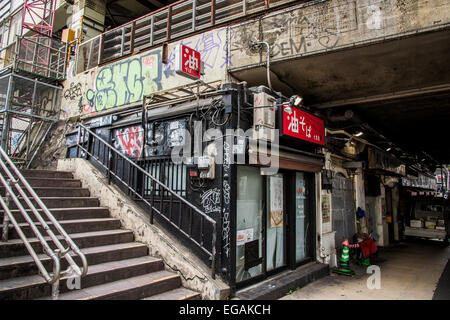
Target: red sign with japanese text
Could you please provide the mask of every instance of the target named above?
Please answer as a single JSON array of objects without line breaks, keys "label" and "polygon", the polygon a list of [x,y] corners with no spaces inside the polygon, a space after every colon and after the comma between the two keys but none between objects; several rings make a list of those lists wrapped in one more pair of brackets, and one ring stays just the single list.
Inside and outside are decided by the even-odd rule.
[{"label": "red sign with japanese text", "polygon": [[300,109],[294,106],[292,107],[290,112],[286,111],[286,107],[290,104],[286,102],[283,106],[282,119],[283,119],[282,126],[282,131],[283,135],[287,135],[296,138],[310,142],[321,145],[325,145],[324,136],[324,122],[323,120]]},{"label": "red sign with japanese text", "polygon": [[177,58],[176,63],[176,73],[187,77],[195,80],[201,78],[201,56],[199,52],[187,46],[180,44],[178,50]]}]

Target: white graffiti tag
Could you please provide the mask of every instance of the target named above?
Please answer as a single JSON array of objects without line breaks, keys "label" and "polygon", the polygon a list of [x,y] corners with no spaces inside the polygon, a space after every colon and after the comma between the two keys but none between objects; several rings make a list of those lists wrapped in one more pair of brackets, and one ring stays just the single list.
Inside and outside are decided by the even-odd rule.
[{"label": "white graffiti tag", "polygon": [[220,190],[219,188],[215,188],[206,191],[202,193],[201,198],[201,203],[205,211],[205,213],[218,212],[220,211]]}]

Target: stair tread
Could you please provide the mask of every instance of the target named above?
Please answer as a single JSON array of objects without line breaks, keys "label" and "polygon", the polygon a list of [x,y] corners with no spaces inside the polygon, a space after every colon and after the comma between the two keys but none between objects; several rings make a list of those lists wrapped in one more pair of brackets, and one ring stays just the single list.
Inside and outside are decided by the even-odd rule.
[{"label": "stair tread", "polygon": [[[106,230],[89,232],[79,233],[75,233],[69,234],[70,238],[73,240],[82,238],[87,237],[98,236],[112,234],[117,234],[132,233],[132,231],[130,230],[115,229],[111,230]],[[13,245],[19,244],[24,242],[20,239],[12,239],[7,242],[4,242],[0,241],[0,246]],[[38,238],[31,238],[32,237],[28,238],[29,243],[35,242],[39,242]],[[47,241],[50,241],[50,237],[47,236],[43,238]],[[59,240],[63,239],[62,236],[56,236]]]},{"label": "stair tread", "polygon": [[[60,189],[69,190],[89,190],[88,188],[82,187],[70,187],[58,186],[60,187],[54,186],[46,187],[36,186],[32,186],[30,187],[34,190],[62,190]],[[23,187],[21,188],[25,191],[26,189]],[[0,186],[1,188],[5,188],[2,186]]]},{"label": "stair tread", "polygon": [[[100,206],[98,207],[76,207],[58,208],[51,208],[47,209],[51,212],[56,211],[63,211],[82,210],[109,210],[109,208],[108,207],[104,207]],[[13,209],[12,208],[11,213],[17,213],[21,211],[18,209]],[[41,208],[37,208],[38,211],[42,211],[42,209]],[[31,209],[27,208],[26,211],[30,211],[31,213]]]},{"label": "stair tread", "polygon": [[[62,220],[57,221],[62,225],[66,224],[83,223],[93,223],[97,222],[116,221],[120,221],[120,219],[114,218],[110,218],[107,217],[103,218],[92,218],[82,219]],[[25,222],[19,224],[20,227],[25,227],[29,226],[29,223]],[[36,226],[40,226],[41,224],[40,222],[36,222],[34,223]],[[45,222],[50,225],[52,225],[51,221],[46,220]],[[11,228],[15,227],[11,223],[9,226]],[[0,228],[3,227],[2,223],[1,225],[0,223]]]},{"label": "stair tread", "polygon": [[[122,280],[111,282],[87,288],[65,293],[59,295],[59,300],[86,300],[105,297],[105,298],[112,293],[117,293],[125,292],[132,289],[173,278],[179,277],[178,275],[165,270],[155,272]],[[44,297],[45,300],[51,299],[51,297]]]},{"label": "stair tread", "polygon": [[[98,198],[96,197],[91,197],[87,196],[81,197],[69,197],[65,196],[59,197],[55,196],[57,197],[38,197],[42,200],[46,200],[63,199],[76,199],[80,200],[85,199],[91,200],[94,199],[98,200]],[[24,199],[21,197],[17,197],[21,200]]]},{"label": "stair tread", "polygon": [[[120,249],[139,247],[146,247],[146,245],[138,242],[128,242],[124,243],[102,246],[84,248],[80,249],[85,255],[96,253],[100,253],[112,251]],[[0,267],[14,264],[34,262],[33,261],[32,257],[28,255],[11,257],[4,258],[0,258]],[[38,257],[41,261],[46,260],[52,260],[45,254],[38,254]],[[75,256],[75,253],[71,253],[72,256]]]},{"label": "stair tread", "polygon": [[23,169],[19,170],[21,174],[31,172],[42,173],[63,173],[68,174],[68,173],[72,174],[72,172],[68,171],[49,170],[44,169]]},{"label": "stair tread", "polygon": [[197,292],[187,289],[183,287],[180,287],[175,289],[159,294],[144,298],[141,300],[183,300],[188,299],[199,296],[201,295]]},{"label": "stair tread", "polygon": [[27,177],[26,180],[49,180],[66,181],[77,181],[77,182],[81,181],[81,180],[73,178],[66,178],[48,177]]},{"label": "stair tread", "polygon": [[[108,262],[96,265],[88,266],[88,271],[87,275],[97,274],[115,269],[119,269],[131,267],[137,265],[161,261],[163,260],[149,256],[141,257],[117,261]],[[17,289],[46,283],[42,276],[35,274],[37,275],[18,277],[0,281],[0,292],[13,289]],[[61,279],[68,278],[63,276]]]}]

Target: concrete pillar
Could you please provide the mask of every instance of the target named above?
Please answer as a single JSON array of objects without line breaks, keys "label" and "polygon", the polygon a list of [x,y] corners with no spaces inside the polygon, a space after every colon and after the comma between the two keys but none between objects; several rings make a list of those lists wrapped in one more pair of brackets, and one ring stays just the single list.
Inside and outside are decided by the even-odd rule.
[{"label": "concrete pillar", "polygon": [[399,188],[397,183],[392,190],[392,212],[393,216],[394,232],[394,238],[395,242],[400,240],[399,231],[399,219],[398,215],[399,215],[398,211],[399,207]]},{"label": "concrete pillar", "polygon": [[[328,190],[321,190],[322,181],[322,177],[321,173],[316,173],[316,179],[317,183],[316,188],[316,224],[317,228],[316,247],[317,260],[323,263],[330,264],[330,267],[336,267],[336,256],[335,233],[332,229],[332,209],[331,192]],[[330,153],[325,153],[325,169],[332,170]]]},{"label": "concrete pillar", "polygon": [[388,226],[386,220],[386,207],[385,192],[385,188],[383,184],[380,184],[381,191],[381,195],[375,198],[375,214],[376,228],[376,232],[378,236],[377,243],[378,246],[385,246],[389,245]]},{"label": "concrete pillar", "polygon": [[355,211],[359,207],[364,210],[366,215],[365,217],[358,220],[360,225],[360,229],[362,233],[368,233],[367,224],[366,225],[367,214],[365,194],[364,179],[363,169],[357,169],[357,170],[354,176],[355,200]]}]

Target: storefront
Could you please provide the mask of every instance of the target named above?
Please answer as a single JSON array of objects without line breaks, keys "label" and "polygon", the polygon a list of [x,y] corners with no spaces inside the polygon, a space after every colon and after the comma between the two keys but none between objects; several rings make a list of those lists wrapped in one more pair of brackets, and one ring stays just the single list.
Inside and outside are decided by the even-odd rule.
[{"label": "storefront", "polygon": [[[324,144],[324,129],[322,120],[292,105],[286,110],[286,103],[276,113],[276,127],[280,132],[279,152],[270,154],[277,157],[279,169],[276,174],[266,175],[263,166],[236,166],[236,287],[239,288],[262,280],[285,269],[293,269],[308,262],[315,260],[316,248],[316,197],[316,184],[321,182],[316,179],[316,173],[321,171],[324,163],[323,156],[314,152]],[[248,153],[253,154],[262,151],[250,148]],[[256,94],[265,96],[264,88]],[[310,132],[305,134],[302,126]],[[261,97],[260,102],[268,99]],[[256,101],[254,107],[258,107]]]},{"label": "storefront", "polygon": [[270,275],[287,268],[294,268],[314,259],[315,249],[314,235],[315,231],[315,210],[314,173],[280,169],[277,174],[268,176],[261,175],[259,167],[239,166],[237,170],[236,251],[236,281],[239,287],[263,279]]},{"label": "storefront", "polygon": [[[274,93],[264,87],[248,88],[243,85],[228,84],[217,90],[209,90],[203,95],[186,97],[184,103],[173,103],[169,100],[156,103],[147,102],[144,116],[138,112],[124,112],[84,122],[118,150],[136,162],[150,174],[216,221],[216,273],[235,290],[257,282],[283,270],[295,268],[316,259],[316,214],[318,174],[322,170],[324,162],[321,151],[324,144],[324,130],[323,121],[289,102],[287,98]],[[99,159],[109,165],[129,182],[123,189],[135,188],[142,197],[157,205],[158,209],[166,218],[160,220],[157,214],[155,219],[165,225],[204,261],[208,267],[212,260],[199,249],[211,251],[212,229],[206,226],[203,219],[196,219],[189,210],[185,210],[170,196],[160,192],[158,188],[154,189],[148,179],[128,172],[128,166],[107,157],[99,149]],[[69,145],[77,140],[74,131],[72,136],[68,136],[68,157],[75,156],[75,149]],[[183,153],[179,162],[175,163],[174,150],[177,156]],[[177,226],[182,232],[170,229],[172,225]],[[186,235],[197,241],[193,244]],[[246,133],[240,136],[238,129]],[[183,151],[194,151],[187,155]]]}]

